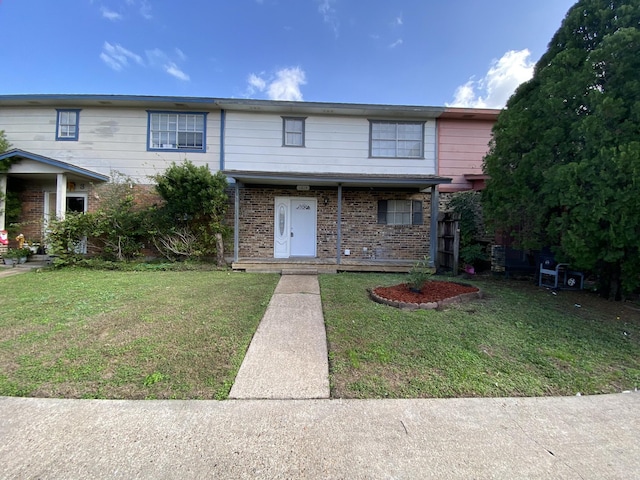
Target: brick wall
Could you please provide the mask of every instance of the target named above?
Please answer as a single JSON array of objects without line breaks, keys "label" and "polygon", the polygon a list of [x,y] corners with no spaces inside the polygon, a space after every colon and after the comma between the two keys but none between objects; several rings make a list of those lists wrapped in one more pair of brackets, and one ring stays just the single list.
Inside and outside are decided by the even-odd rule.
[{"label": "brick wall", "polygon": [[[44,214],[44,192],[38,188],[26,188],[19,193],[21,204],[20,225],[18,231],[24,235],[27,242],[42,242],[44,237],[44,228],[43,224]],[[14,240],[15,235],[11,235],[9,239],[11,247],[17,247]]]},{"label": "brick wall", "polygon": [[[358,259],[380,259],[409,260],[421,259],[424,255],[429,255],[430,211],[430,194],[389,191],[351,191],[344,189],[343,194],[342,251],[344,259],[344,249],[349,248],[351,254],[349,258]],[[423,225],[386,225],[377,223],[378,200],[421,200],[423,204]]]},{"label": "brick wall", "polygon": [[[429,254],[430,210],[430,194],[400,192],[396,191],[378,191],[350,189],[343,188],[341,253],[343,258],[360,259],[419,259]],[[245,258],[273,258],[274,224],[274,198],[280,196],[316,198],[318,206],[317,219],[317,256],[321,258],[336,258],[337,224],[337,189],[315,189],[299,192],[295,189],[275,188],[262,188],[247,186],[240,188],[239,256]],[[377,223],[378,200],[423,200],[423,225],[383,225]],[[344,256],[344,249],[350,249],[350,257]],[[233,207],[229,209],[232,215]]]}]

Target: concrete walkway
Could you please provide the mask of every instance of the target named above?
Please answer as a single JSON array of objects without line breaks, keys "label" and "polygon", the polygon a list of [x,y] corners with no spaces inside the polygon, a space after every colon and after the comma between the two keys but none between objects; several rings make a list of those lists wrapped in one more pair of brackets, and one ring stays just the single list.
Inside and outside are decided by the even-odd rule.
[{"label": "concrete walkway", "polygon": [[28,272],[34,270],[41,268],[45,268],[51,265],[46,262],[27,262],[23,264],[18,264],[14,266],[0,265],[0,278],[6,277]]},{"label": "concrete walkway", "polygon": [[325,329],[317,275],[282,275],[262,320],[255,334],[230,392],[230,399],[310,399],[329,398],[328,357]]}]

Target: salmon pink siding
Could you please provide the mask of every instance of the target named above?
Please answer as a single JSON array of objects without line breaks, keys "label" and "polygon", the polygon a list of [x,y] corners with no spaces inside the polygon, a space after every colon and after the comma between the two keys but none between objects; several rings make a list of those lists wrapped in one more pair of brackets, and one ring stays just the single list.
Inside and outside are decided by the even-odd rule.
[{"label": "salmon pink siding", "polygon": [[491,137],[491,130],[495,122],[491,120],[469,120],[440,118],[438,122],[439,168],[439,176],[452,178],[451,184],[439,186],[439,190],[444,193],[473,189],[473,183],[465,179],[464,175],[481,175],[483,159],[488,150]]}]

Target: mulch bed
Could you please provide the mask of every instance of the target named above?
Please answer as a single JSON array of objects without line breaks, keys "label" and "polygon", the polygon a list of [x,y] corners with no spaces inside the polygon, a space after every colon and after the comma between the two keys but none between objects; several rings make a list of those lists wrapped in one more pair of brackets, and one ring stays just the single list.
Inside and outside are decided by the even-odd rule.
[{"label": "mulch bed", "polygon": [[476,287],[470,285],[453,282],[441,281],[429,281],[424,284],[420,292],[413,292],[406,283],[396,285],[387,287],[377,287],[371,290],[370,294],[373,300],[382,303],[395,307],[413,309],[436,309],[452,303],[480,298],[481,294],[480,290]]}]

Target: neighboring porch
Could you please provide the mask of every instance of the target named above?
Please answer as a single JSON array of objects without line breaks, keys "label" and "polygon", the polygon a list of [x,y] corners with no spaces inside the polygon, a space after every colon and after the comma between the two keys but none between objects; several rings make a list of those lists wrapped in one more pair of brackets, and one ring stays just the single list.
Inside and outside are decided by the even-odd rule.
[{"label": "neighboring porch", "polygon": [[[29,244],[36,243],[44,246],[47,223],[53,219],[63,219],[68,211],[87,212],[94,200],[92,193],[94,184],[108,181],[110,177],[48,157],[18,149],[14,149],[0,154],[0,163],[8,164],[8,170],[0,172],[0,231],[8,231],[9,246],[13,246],[17,234],[22,233]],[[7,208],[12,198],[19,203],[18,211],[10,212],[8,219]],[[7,245],[0,245],[0,253],[6,251]]]}]

